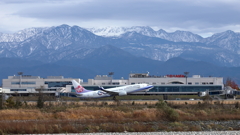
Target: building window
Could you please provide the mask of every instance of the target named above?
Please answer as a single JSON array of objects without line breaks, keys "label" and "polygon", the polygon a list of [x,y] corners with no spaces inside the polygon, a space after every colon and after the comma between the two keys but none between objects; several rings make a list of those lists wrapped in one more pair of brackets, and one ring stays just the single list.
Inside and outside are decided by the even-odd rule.
[{"label": "building window", "polygon": [[102,83],[102,85],[105,85],[105,83]]},{"label": "building window", "polygon": [[217,85],[219,86],[210,85],[206,86],[208,85],[197,85],[199,86],[190,85],[186,86],[188,85],[182,86],[169,86],[163,85],[165,86],[158,85],[160,86],[154,86],[151,90],[150,88],[149,92],[195,92],[206,91],[207,88],[209,91],[218,90],[222,88],[222,86],[221,86]]},{"label": "building window", "polygon": [[58,91],[55,89],[36,89],[36,91]]},{"label": "building window", "polygon": [[36,82],[22,82],[22,84],[27,84],[25,85],[32,84],[36,84]]},{"label": "building window", "polygon": [[188,85],[192,85],[192,82],[188,82]]},{"label": "building window", "polygon": [[72,85],[72,83],[73,82],[69,81],[64,82],[66,81],[60,82],[47,81],[43,82],[48,85],[48,88],[55,87],[66,87],[66,85]]},{"label": "building window", "polygon": [[[21,82],[22,85],[35,85],[37,83],[35,82]],[[20,82],[11,82],[12,85],[20,85]]]},{"label": "building window", "polygon": [[11,82],[12,85],[15,85],[13,84],[19,85],[21,83],[19,82]]},{"label": "building window", "polygon": [[161,82],[161,84],[166,84],[163,82]]},{"label": "building window", "polygon": [[211,84],[213,84],[213,82],[208,83]]},{"label": "building window", "polygon": [[56,91],[56,89],[45,89],[42,91]]},{"label": "building window", "polygon": [[135,84],[133,81],[131,84]]},{"label": "building window", "polygon": [[196,85],[199,85],[199,82],[195,82]]},{"label": "building window", "polygon": [[151,83],[154,84],[156,84],[156,82]]},{"label": "building window", "polygon": [[10,89],[10,91],[28,91],[25,89]]}]

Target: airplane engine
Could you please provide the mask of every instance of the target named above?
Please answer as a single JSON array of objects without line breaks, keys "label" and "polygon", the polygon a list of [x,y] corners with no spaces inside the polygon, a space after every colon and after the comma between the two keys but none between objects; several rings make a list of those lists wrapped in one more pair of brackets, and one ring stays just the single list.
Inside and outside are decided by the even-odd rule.
[{"label": "airplane engine", "polygon": [[208,94],[205,92],[198,92],[198,96],[201,97],[206,96]]},{"label": "airplane engine", "polygon": [[119,91],[119,96],[123,96],[128,94],[127,93],[126,91],[121,91],[120,93]]}]

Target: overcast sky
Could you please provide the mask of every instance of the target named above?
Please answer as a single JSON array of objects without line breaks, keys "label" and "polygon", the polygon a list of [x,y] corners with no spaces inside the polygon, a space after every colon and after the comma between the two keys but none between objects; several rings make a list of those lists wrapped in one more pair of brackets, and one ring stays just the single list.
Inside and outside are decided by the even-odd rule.
[{"label": "overcast sky", "polygon": [[222,32],[228,30],[232,30],[236,32],[240,32],[240,0],[0,0],[0,32],[5,33],[14,32],[31,27],[46,27],[57,26],[63,24],[67,24],[71,26],[75,25],[86,28],[96,27],[117,26],[149,26],[155,29],[155,30],[162,29],[168,32],[173,32],[177,30],[181,30],[190,31],[205,37],[211,36],[214,33]]}]

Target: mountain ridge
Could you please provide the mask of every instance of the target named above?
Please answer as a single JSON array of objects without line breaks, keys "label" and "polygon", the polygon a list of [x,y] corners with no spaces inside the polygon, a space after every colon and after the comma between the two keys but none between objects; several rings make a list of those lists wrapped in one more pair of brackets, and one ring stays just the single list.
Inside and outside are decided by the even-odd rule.
[{"label": "mountain ridge", "polygon": [[[205,38],[187,31],[176,31],[172,33],[168,33],[161,29],[157,31],[154,30],[150,27],[140,26],[136,26],[128,28],[121,28],[121,31],[127,31],[120,36],[116,37],[99,36],[84,28],[77,26],[71,26],[64,24],[63,25],[44,28],[37,28],[35,31],[34,28],[30,28],[24,32],[20,32],[23,36],[17,36],[14,38],[5,39],[5,36],[0,36],[0,41],[6,40],[10,42],[0,42],[0,57],[7,57],[20,58],[34,60],[40,60],[43,62],[55,62],[60,60],[79,59],[83,59],[96,48],[107,45],[112,45],[128,52],[133,55],[144,57],[160,61],[166,61],[171,58],[176,57],[181,57],[187,59],[192,59],[196,61],[200,61],[213,62],[218,65],[223,66],[240,66],[240,57],[239,34],[232,31],[228,31],[221,33],[215,34],[211,37]],[[111,31],[110,27],[107,31]],[[112,30],[113,33],[117,31]],[[158,38],[163,37],[165,38]]]}]

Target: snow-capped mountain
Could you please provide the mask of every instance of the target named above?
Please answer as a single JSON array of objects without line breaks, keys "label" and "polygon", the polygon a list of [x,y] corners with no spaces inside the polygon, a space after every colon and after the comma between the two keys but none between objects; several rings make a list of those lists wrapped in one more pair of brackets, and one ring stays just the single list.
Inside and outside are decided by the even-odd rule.
[{"label": "snow-capped mountain", "polygon": [[86,29],[99,36],[112,37],[117,36],[121,36],[119,35],[123,34],[129,30],[128,28],[120,27],[106,27],[102,28],[86,28]]},{"label": "snow-capped mountain", "polygon": [[19,42],[24,41],[24,40],[29,38],[37,34],[41,33],[48,28],[26,28],[28,29],[21,30],[15,33],[10,33],[12,34],[6,33],[0,33],[0,42]]},{"label": "snow-capped mountain", "polygon": [[144,35],[152,37],[155,37],[156,35],[155,31],[150,27],[148,26],[135,26],[131,27],[111,27],[95,28],[85,28],[88,30],[97,35],[107,37],[118,37],[127,32],[136,32],[141,34]]},{"label": "snow-capped mountain", "polygon": [[202,42],[207,44],[210,45],[214,46],[218,46],[225,49],[232,51],[238,54],[240,54],[240,33],[236,33],[230,30],[220,33],[215,34],[212,36],[203,40],[202,41]]},{"label": "snow-capped mountain", "polygon": [[97,35],[101,36],[110,37],[114,36],[115,37],[121,37],[121,35],[126,33],[129,32],[134,32],[147,36],[152,37],[156,37],[164,39],[171,41],[178,42],[198,42],[202,40],[203,38],[200,36],[196,34],[190,33],[192,32],[183,31],[179,31],[179,30],[172,33],[168,33],[165,31],[161,29],[157,31],[153,30],[151,27],[147,26],[135,26],[133,27],[114,27],[96,28],[88,28],[88,30]]},{"label": "snow-capped mountain", "polygon": [[[13,57],[36,60],[40,60],[44,62],[55,62],[61,60],[80,59],[84,59],[97,48],[107,45],[115,46],[133,55],[144,57],[160,61],[166,61],[171,58],[176,57],[180,57],[197,61],[206,61],[223,66],[240,66],[240,57],[239,52],[240,48],[239,43],[239,34],[231,31],[216,34],[211,37],[205,39],[198,35],[185,31],[177,31],[172,33],[168,33],[163,30],[154,31],[151,27],[139,26],[126,28],[124,27],[119,28],[93,29],[86,29],[76,26],[61,25],[47,28],[29,28],[11,35],[12,36],[6,36],[6,34],[1,34],[0,39],[0,57]],[[103,51],[98,53],[104,53]]]},{"label": "snow-capped mountain", "polygon": [[[177,42],[198,42],[202,40],[203,38],[200,36],[196,34],[190,33],[192,32],[184,31],[180,31],[178,30],[172,33],[168,33],[168,37],[164,38],[167,40]],[[163,37],[158,37],[161,38]]]},{"label": "snow-capped mountain", "polygon": [[[6,55],[13,57],[18,57],[31,59],[42,60],[48,62],[50,62],[60,60],[66,58],[70,58],[74,57],[76,58],[80,58],[86,55],[91,49],[91,48],[95,48],[103,44],[105,44],[105,38],[104,38],[97,36],[90,32],[80,27],[76,26],[71,27],[67,25],[62,25],[60,26],[52,27],[45,29],[40,33],[35,34],[21,42],[15,43],[17,42],[9,43],[11,42],[6,43],[4,42],[0,43],[2,47],[0,50],[0,56],[4,57],[8,57]],[[68,55],[71,54],[70,56]]]}]

